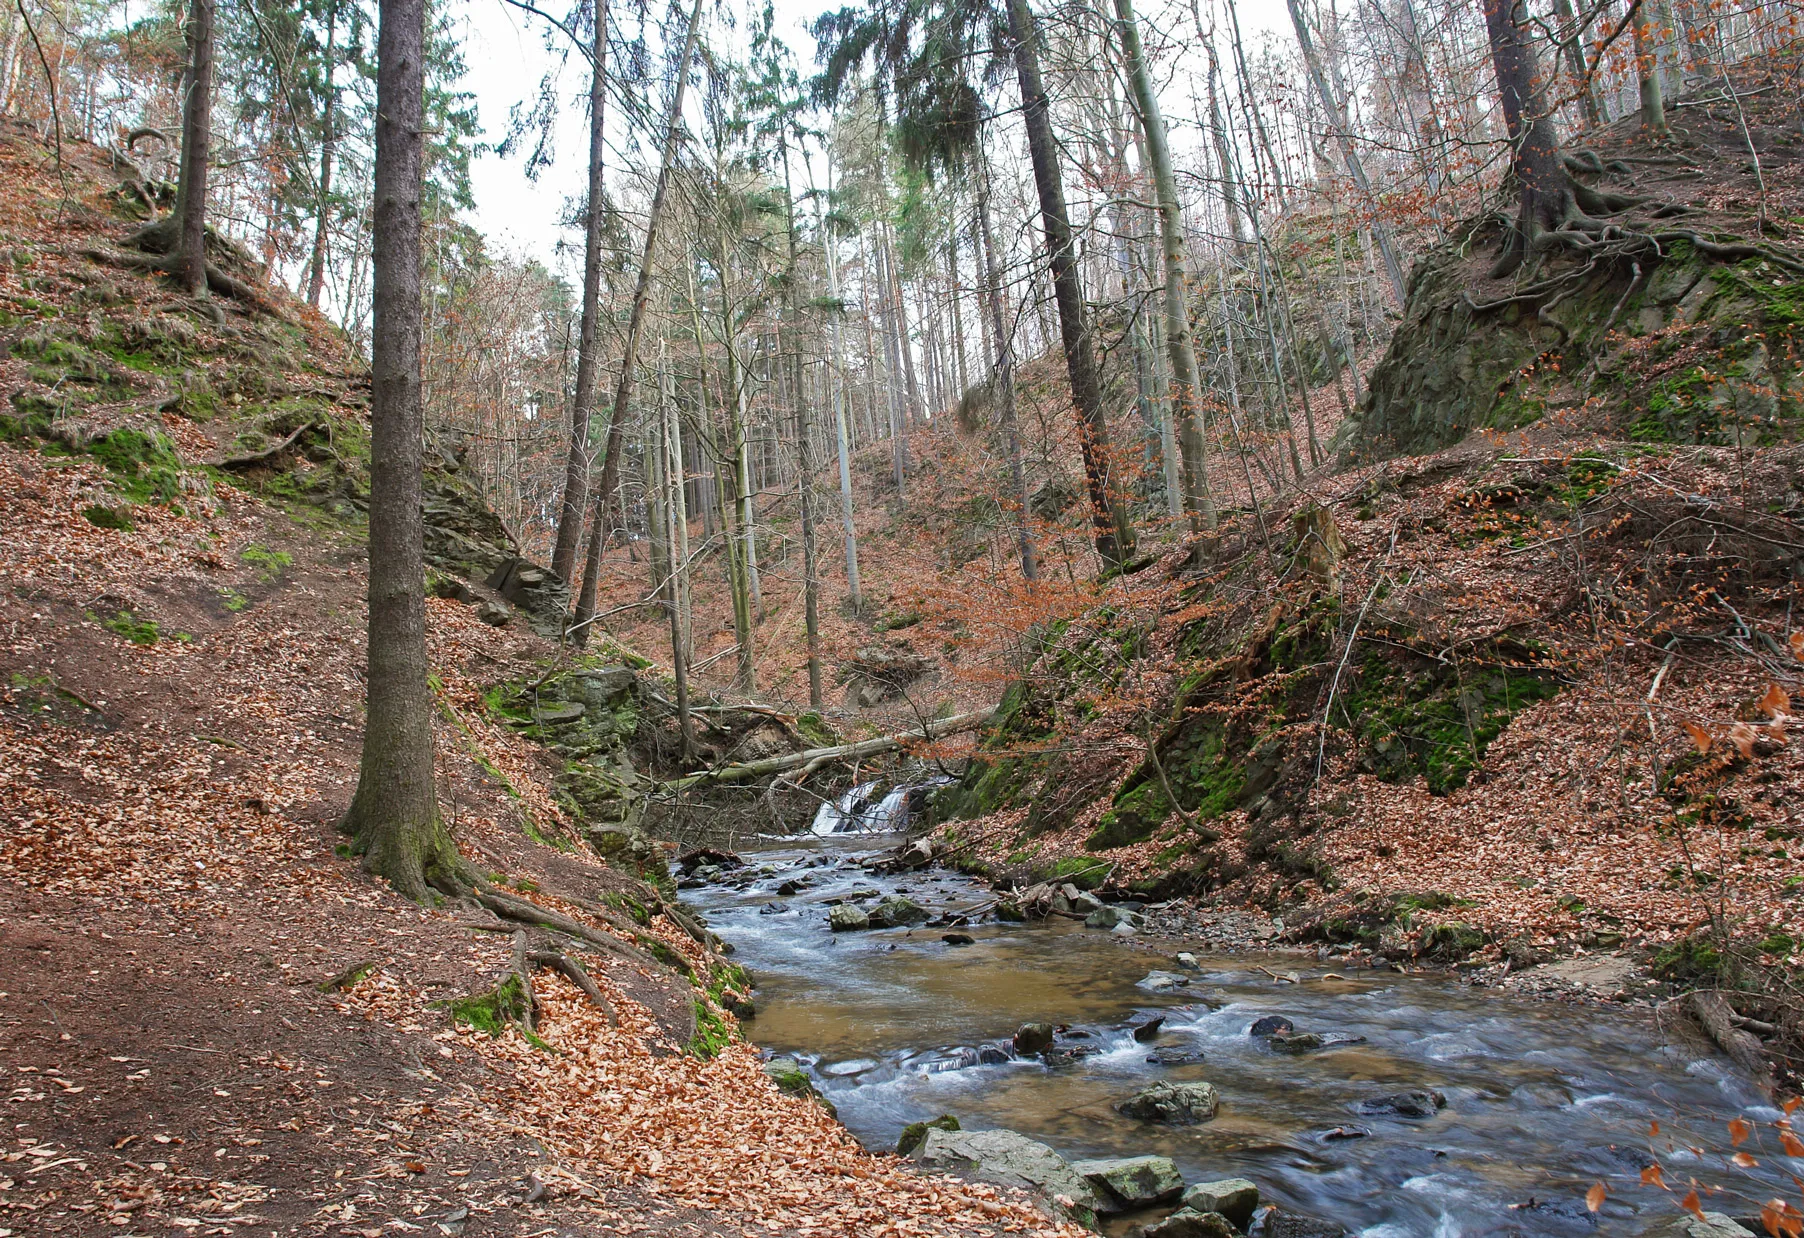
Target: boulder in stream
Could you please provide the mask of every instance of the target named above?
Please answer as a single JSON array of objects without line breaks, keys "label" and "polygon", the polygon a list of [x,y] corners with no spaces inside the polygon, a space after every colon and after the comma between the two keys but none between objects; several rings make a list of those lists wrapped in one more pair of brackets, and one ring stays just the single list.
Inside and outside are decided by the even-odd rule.
[{"label": "boulder in stream", "polygon": [[1123,925],[1137,927],[1138,918],[1134,913],[1112,906],[1104,905],[1089,913],[1083,921],[1087,928],[1112,930]]},{"label": "boulder in stream", "polygon": [[1294,1031],[1294,1024],[1286,1016],[1263,1016],[1252,1024],[1248,1032],[1249,1036],[1260,1038],[1270,1037],[1278,1035],[1287,1035]]},{"label": "boulder in stream", "polygon": [[1130,1029],[1135,1041],[1139,1043],[1148,1043],[1155,1039],[1164,1025],[1165,1015],[1158,1015],[1130,1024]]},{"label": "boulder in stream", "polygon": [[799,1062],[794,1057],[778,1056],[765,1063],[764,1072],[781,1092],[793,1096],[811,1098],[822,1106],[830,1116],[837,1117],[836,1107],[821,1094]]},{"label": "boulder in stream", "polygon": [[1292,1055],[1298,1055],[1322,1048],[1325,1044],[1324,1038],[1320,1034],[1291,1032],[1275,1034],[1267,1038],[1267,1044],[1272,1051]]},{"label": "boulder in stream", "polygon": [[871,917],[860,908],[847,904],[831,907],[828,916],[828,925],[834,933],[865,930],[872,926]]},{"label": "boulder in stream", "polygon": [[1369,1116],[1396,1116],[1415,1119],[1431,1118],[1447,1104],[1446,1096],[1437,1090],[1415,1090],[1372,1098],[1358,1103],[1356,1107],[1361,1114]]},{"label": "boulder in stream", "polygon": [[1022,1025],[1013,1036],[1014,1049],[1018,1056],[1030,1056],[1040,1053],[1052,1045],[1054,1038],[1055,1030],[1052,1024],[1044,1022],[1031,1022]]},{"label": "boulder in stream", "polygon": [[1341,1238],[1348,1233],[1345,1227],[1335,1222],[1304,1215],[1284,1212],[1276,1207],[1268,1207],[1259,1211],[1247,1231],[1248,1238]]},{"label": "boulder in stream", "polygon": [[1095,1189],[1103,1201],[1099,1212],[1123,1212],[1152,1207],[1175,1200],[1184,1189],[1183,1178],[1170,1158],[1146,1154],[1136,1157],[1099,1159],[1074,1162],[1071,1167]]},{"label": "boulder in stream", "polygon": [[1176,1083],[1161,1080],[1146,1087],[1115,1105],[1116,1110],[1126,1116],[1148,1121],[1177,1125],[1194,1125],[1212,1120],[1216,1115],[1219,1105],[1218,1093],[1213,1085],[1203,1081]]},{"label": "boulder in stream", "polygon": [[875,928],[910,926],[922,923],[931,918],[931,913],[904,895],[893,895],[878,903],[869,914],[869,926]]},{"label": "boulder in stream", "polygon": [[1229,1221],[1219,1213],[1203,1213],[1187,1208],[1183,1208],[1157,1222],[1127,1230],[1127,1238],[1240,1238],[1239,1233]]},{"label": "boulder in stream", "polygon": [[1004,1129],[970,1132],[929,1129],[911,1158],[924,1169],[958,1172],[1003,1185],[1027,1188],[1041,1194],[1059,1215],[1087,1225],[1093,1224],[1095,1211],[1103,1202],[1094,1188],[1051,1148],[1018,1133]]},{"label": "boulder in stream", "polygon": [[1195,1184],[1183,1191],[1182,1202],[1184,1207],[1202,1213],[1216,1212],[1226,1217],[1239,1229],[1246,1229],[1259,1205],[1260,1192],[1258,1186],[1248,1179],[1237,1177]]},{"label": "boulder in stream", "polygon": [[1154,992],[1163,992],[1190,985],[1189,977],[1172,972],[1160,970],[1153,970],[1135,984],[1137,988]]}]

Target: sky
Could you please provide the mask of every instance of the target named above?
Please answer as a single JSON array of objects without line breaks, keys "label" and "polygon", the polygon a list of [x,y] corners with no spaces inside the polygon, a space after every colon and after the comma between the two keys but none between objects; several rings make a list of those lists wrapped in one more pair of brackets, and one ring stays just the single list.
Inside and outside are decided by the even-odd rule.
[{"label": "sky", "polygon": [[[487,237],[491,253],[534,258],[572,278],[580,266],[567,247],[581,242],[579,234],[558,222],[585,189],[587,65],[572,54],[562,75],[564,106],[557,134],[555,162],[533,182],[524,177],[522,157],[486,154],[474,162],[472,178],[476,207],[470,221]],[[540,80],[556,58],[545,48],[544,21],[498,0],[461,0],[460,13],[468,71],[463,86],[475,95],[481,122],[492,145],[502,140],[513,107],[536,96]],[[797,55],[798,71],[806,75],[814,69],[814,42],[803,23],[847,0],[774,0],[777,32]],[[1287,29],[1283,0],[1241,0],[1241,20],[1249,41],[1265,30]],[[561,16],[569,0],[549,0],[538,6]]]}]

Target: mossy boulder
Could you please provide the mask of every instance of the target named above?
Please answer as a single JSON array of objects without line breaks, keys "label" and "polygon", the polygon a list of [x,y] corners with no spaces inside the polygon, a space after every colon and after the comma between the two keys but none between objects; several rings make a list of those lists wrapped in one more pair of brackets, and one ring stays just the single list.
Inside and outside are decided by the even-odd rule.
[{"label": "mossy boulder", "polygon": [[897,1155],[906,1157],[911,1155],[925,1139],[929,1130],[937,1130],[953,1132],[962,1130],[959,1120],[952,1114],[943,1114],[933,1119],[909,1124],[902,1131],[896,1147]]}]

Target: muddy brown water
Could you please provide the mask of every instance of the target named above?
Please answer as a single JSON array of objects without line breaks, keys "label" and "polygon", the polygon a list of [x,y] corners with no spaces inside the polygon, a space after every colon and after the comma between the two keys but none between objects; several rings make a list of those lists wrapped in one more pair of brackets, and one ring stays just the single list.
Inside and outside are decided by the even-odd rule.
[{"label": "muddy brown water", "polygon": [[[1695,1046],[1669,1045],[1646,1013],[1538,1000],[1431,978],[1349,971],[1346,979],[1281,983],[1260,968],[1320,978],[1330,967],[1290,954],[1205,954],[1187,986],[1160,994],[1138,984],[1183,944],[1159,942],[1157,951],[1069,921],[1018,925],[978,917],[969,924],[833,934],[827,927],[828,902],[863,891],[902,892],[944,917],[993,904],[989,889],[951,872],[876,877],[862,867],[880,840],[835,838],[767,843],[723,883],[684,892],[754,974],[759,1011],[748,1032],[764,1051],[796,1056],[866,1146],[890,1150],[905,1124],[951,1112],[969,1129],[1005,1127],[1041,1140],[1071,1158],[1157,1153],[1172,1157],[1190,1182],[1240,1174],[1256,1181],[1270,1202],[1340,1222],[1364,1238],[1651,1233],[1679,1216],[1671,1198],[1637,1184],[1656,1119],[1667,1178],[1734,1185],[1741,1196],[1709,1205],[1738,1216],[1752,1211],[1746,1200],[1770,1197],[1766,1176],[1794,1168],[1773,1150],[1752,1173],[1727,1167],[1726,1121],[1739,1114],[1768,1122],[1778,1117],[1728,1062]],[[1123,1118],[1111,1104],[1158,1078],[1211,1081],[1222,1095],[1221,1115],[1207,1125],[1174,1129]],[[1006,1049],[1016,1027],[1033,1019],[1071,1025],[1059,1045],[1089,1052],[1062,1066],[1031,1059],[980,1062],[982,1049]],[[1297,1057],[1278,1055],[1247,1032],[1265,1014],[1287,1015],[1299,1030],[1363,1037],[1365,1042]],[[1448,1106],[1426,1121],[1364,1112],[1362,1102],[1412,1088],[1443,1092]],[[1154,1043],[1136,1043],[1128,1024],[1159,1013],[1167,1020]],[[1156,1052],[1203,1052],[1202,1063],[1170,1067],[1147,1061]],[[1600,1215],[1588,1215],[1583,1195],[1600,1178],[1612,1193]],[[971,946],[941,941],[948,931],[969,933]],[[793,880],[805,887],[787,898],[776,889]]]}]

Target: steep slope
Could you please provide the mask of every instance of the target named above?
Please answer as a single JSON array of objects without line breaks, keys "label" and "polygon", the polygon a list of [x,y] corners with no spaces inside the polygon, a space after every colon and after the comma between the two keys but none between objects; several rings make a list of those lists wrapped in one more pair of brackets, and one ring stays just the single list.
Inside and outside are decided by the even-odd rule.
[{"label": "steep slope", "polygon": [[[428,606],[442,806],[459,845],[492,879],[479,901],[421,909],[364,877],[333,828],[355,784],[362,697],[366,374],[335,332],[274,287],[201,306],[175,294],[119,247],[134,219],[115,183],[128,170],[106,152],[66,142],[60,163],[26,128],[0,131],[0,198],[7,206],[0,294],[7,401],[0,422],[0,882],[0,1072],[11,1101],[0,1229],[21,1234],[233,1231],[649,1234],[843,1233],[905,1224],[924,1234],[1057,1229],[998,1192],[907,1174],[861,1150],[811,1099],[778,1093],[736,1027],[746,979],[669,896],[663,853],[604,819],[588,820],[561,784],[570,756],[543,744],[554,718],[522,684],[567,697],[591,680],[608,699],[649,699],[617,649],[575,662],[517,622],[492,628],[458,597],[507,609],[480,579],[512,558],[504,533],[444,451],[428,487],[437,594]],[[520,960],[524,951],[579,961],[596,992]],[[556,607],[518,569],[504,587],[531,611]],[[221,243],[247,287],[259,272]]]},{"label": "steep slope", "polygon": [[973,864],[1009,882],[1063,876],[1144,899],[1203,893],[1224,909],[1250,903],[1279,918],[1286,937],[1396,962],[1414,958],[1499,974],[1580,949],[1615,953],[1674,980],[1749,987],[1743,1010],[1796,1027],[1788,989],[1804,954],[1798,804],[1804,801],[1804,758],[1788,729],[1804,686],[1804,636],[1796,624],[1804,569],[1804,479],[1797,385],[1802,153],[1788,103],[1750,104],[1766,187],[1767,234],[1725,235],[1752,223],[1747,151],[1706,99],[1686,114],[1684,148],[1648,153],[1624,126],[1596,140],[1600,168],[1695,169],[1698,210],[1675,225],[1697,237],[1615,250],[1554,256],[1513,290],[1491,279],[1487,221],[1417,265],[1407,317],[1372,376],[1369,401],[1339,435],[1349,459],[1285,510],[1237,514],[1220,535],[1110,584],[1097,609],[1046,631],[971,769],[939,802],[944,837]]}]

